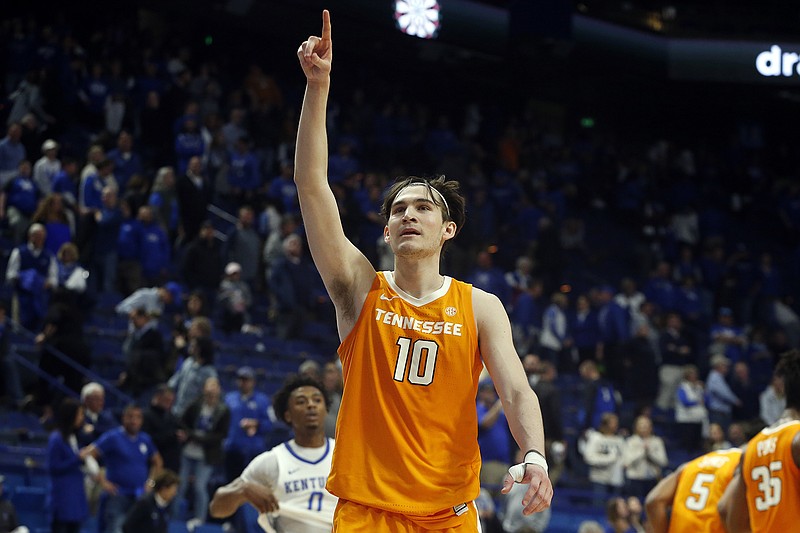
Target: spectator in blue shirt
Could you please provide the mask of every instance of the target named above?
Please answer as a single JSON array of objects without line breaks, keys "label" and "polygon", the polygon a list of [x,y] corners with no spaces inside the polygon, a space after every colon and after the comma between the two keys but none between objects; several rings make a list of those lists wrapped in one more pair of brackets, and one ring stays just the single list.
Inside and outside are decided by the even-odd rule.
[{"label": "spectator in blue shirt", "polygon": [[141,222],[133,216],[132,200],[124,197],[120,203],[121,219],[117,242],[117,290],[125,297],[139,289],[142,285],[142,229]]},{"label": "spectator in blue shirt", "polygon": [[21,125],[15,122],[9,125],[6,136],[0,142],[0,187],[4,186],[17,173],[20,162],[26,159],[26,151],[25,146],[21,143],[22,131]]},{"label": "spectator in blue shirt", "polygon": [[[82,468],[87,457],[85,453],[79,453],[76,431],[83,423],[83,411],[79,401],[67,396],[60,404],[55,414],[56,430],[51,433],[47,445],[47,468],[50,479],[49,500],[52,514],[51,525],[53,533],[78,533],[82,524],[89,515],[88,505],[84,485],[84,475]],[[93,462],[94,474],[97,475],[97,463],[92,459],[88,459]]]},{"label": "spectator in blue shirt", "polygon": [[579,362],[581,363],[586,360],[596,360],[600,338],[599,326],[597,322],[597,316],[596,311],[592,309],[590,301],[587,295],[583,294],[576,299],[575,310],[569,314],[568,323],[568,329],[573,340],[573,344],[578,353]]},{"label": "spectator in blue shirt", "polygon": [[608,285],[603,285],[596,293],[598,307],[597,316],[601,345],[601,351],[604,363],[606,364],[609,378],[619,387],[623,378],[622,356],[619,352],[622,345],[631,338],[630,317],[627,311],[614,301],[614,288]]},{"label": "spectator in blue shirt", "polygon": [[17,243],[22,241],[42,195],[32,178],[30,161],[24,160],[19,163],[17,175],[8,182],[0,192],[0,220],[5,219],[12,232],[12,239]]},{"label": "spectator in blue shirt", "polygon": [[175,137],[174,144],[174,148],[177,159],[176,170],[177,175],[181,175],[185,174],[188,168],[191,157],[203,157],[205,149],[205,144],[197,122],[194,118],[188,118],[183,122],[183,126]]},{"label": "spectator in blue shirt", "polygon": [[741,401],[734,393],[728,384],[726,378],[731,366],[731,361],[722,354],[717,354],[712,357],[710,362],[711,368],[706,381],[706,386],[707,406],[709,414],[709,422],[719,424],[725,432],[732,421],[732,411],[734,406],[741,406]]},{"label": "spectator in blue shirt", "polygon": [[479,384],[476,406],[478,419],[478,440],[481,456],[481,485],[494,488],[494,493],[496,494],[505,473],[511,463],[511,436],[502,405],[498,397],[493,383],[489,378]]},{"label": "spectator in blue shirt", "polygon": [[102,208],[94,212],[96,227],[93,241],[90,268],[96,289],[107,293],[115,290],[115,275],[117,267],[117,257],[118,243],[122,219],[122,213],[118,206],[117,193],[116,188],[109,186],[105,186],[102,193]]},{"label": "spectator in blue shirt", "polygon": [[57,193],[61,195],[66,205],[71,209],[77,208],[77,195],[79,179],[79,171],[77,159],[67,156],[62,159],[62,166],[60,171],[53,176],[52,185],[52,193]]},{"label": "spectator in blue shirt", "polygon": [[130,132],[124,130],[119,133],[117,140],[117,147],[109,151],[107,157],[114,162],[114,174],[120,191],[125,191],[128,182],[134,174],[144,174],[144,168],[141,156],[133,150],[133,138]]},{"label": "spectator in blue shirt", "polygon": [[238,390],[227,393],[224,399],[231,413],[231,425],[225,444],[225,463],[227,480],[231,481],[240,475],[244,468],[255,456],[264,451],[266,437],[273,425],[271,403],[269,399],[264,393],[255,390],[256,378],[255,371],[251,367],[243,366],[236,372],[236,383]]},{"label": "spectator in blue shirt", "polygon": [[505,280],[505,276],[503,271],[493,265],[492,255],[487,250],[483,250],[478,253],[476,260],[476,267],[468,277],[467,281],[475,286],[493,294],[497,296],[505,306],[509,306],[511,298],[511,290]]},{"label": "spectator in blue shirt", "polygon": [[110,94],[111,88],[107,80],[104,75],[102,63],[98,62],[92,65],[90,76],[86,77],[82,85],[78,95],[84,106],[84,123],[91,131],[96,132],[102,130],[104,123],[104,114],[106,101]]},{"label": "spectator in blue shirt", "polygon": [[292,214],[299,213],[299,203],[297,193],[297,188],[293,180],[294,166],[291,161],[286,161],[281,163],[280,174],[271,181],[268,191],[268,197],[274,200],[278,206],[282,207],[283,214]]},{"label": "spectator in blue shirt", "polygon": [[110,176],[112,176],[114,168],[113,163],[110,159],[104,159],[97,163],[97,172],[89,175],[82,181],[78,201],[79,208],[82,214],[102,209],[102,190],[108,183]]},{"label": "spectator in blue shirt", "polygon": [[99,520],[102,525],[100,530],[110,533],[122,533],[122,526],[126,513],[143,493],[149,490],[148,481],[153,479],[162,469],[163,462],[149,435],[141,431],[143,416],[141,407],[131,404],[123,411],[121,427],[108,431],[80,453],[102,459],[106,468],[105,480],[113,485],[103,496]]},{"label": "spectator in blue shirt", "polygon": [[643,292],[647,300],[654,302],[657,306],[660,312],[665,312],[674,310],[676,297],[676,288],[672,278],[672,266],[667,261],[661,261],[643,287]]},{"label": "spectator in blue shirt", "polygon": [[170,268],[171,250],[167,236],[164,230],[154,218],[152,208],[146,205],[140,207],[137,218],[141,226],[141,239],[140,243],[143,282],[147,286],[158,285],[166,279]]},{"label": "spectator in blue shirt", "polygon": [[258,159],[251,149],[249,137],[243,136],[236,141],[234,148],[230,153],[228,180],[231,192],[238,204],[253,202],[263,184]]},{"label": "spectator in blue shirt", "polygon": [[709,351],[721,352],[734,363],[743,359],[747,342],[747,338],[741,327],[735,325],[734,317],[732,309],[725,307],[721,307],[718,311],[717,320],[710,328],[711,345]]}]

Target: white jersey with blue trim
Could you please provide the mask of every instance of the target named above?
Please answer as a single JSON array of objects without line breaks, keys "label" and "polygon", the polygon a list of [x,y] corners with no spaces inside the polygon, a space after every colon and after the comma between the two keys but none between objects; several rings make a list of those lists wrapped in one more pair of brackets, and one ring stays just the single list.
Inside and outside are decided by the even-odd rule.
[{"label": "white jersey with blue trim", "polygon": [[324,446],[317,448],[307,448],[298,446],[294,440],[283,443],[253,459],[241,475],[242,480],[265,484],[272,490],[280,506],[280,512],[260,516],[258,522],[269,533],[329,533],[332,527],[334,511],[338,500],[324,488],[330,471],[334,439],[327,439]]}]

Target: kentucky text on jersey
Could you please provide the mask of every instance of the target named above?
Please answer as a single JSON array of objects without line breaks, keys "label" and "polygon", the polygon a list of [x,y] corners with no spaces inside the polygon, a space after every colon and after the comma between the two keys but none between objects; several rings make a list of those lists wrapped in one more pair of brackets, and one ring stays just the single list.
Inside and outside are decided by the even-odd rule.
[{"label": "kentucky text on jersey", "polygon": [[420,321],[413,317],[402,316],[396,313],[376,308],[376,312],[375,321],[380,322],[406,330],[412,330],[424,333],[438,335],[443,334],[457,336],[462,336],[462,324],[445,321]]},{"label": "kentucky text on jersey", "polygon": [[284,489],[287,494],[309,490],[322,490],[325,486],[327,479],[326,477],[321,476],[319,477],[313,477],[302,479],[289,480],[284,482]]}]

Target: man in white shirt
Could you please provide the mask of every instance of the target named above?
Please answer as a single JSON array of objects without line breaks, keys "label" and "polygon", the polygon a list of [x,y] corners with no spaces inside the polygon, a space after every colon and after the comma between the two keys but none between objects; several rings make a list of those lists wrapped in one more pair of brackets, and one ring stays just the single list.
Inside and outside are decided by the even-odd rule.
[{"label": "man in white shirt", "polygon": [[760,395],[759,399],[760,407],[759,415],[762,420],[767,426],[774,424],[781,416],[786,408],[786,400],[783,377],[778,375],[774,375],[770,384]]}]

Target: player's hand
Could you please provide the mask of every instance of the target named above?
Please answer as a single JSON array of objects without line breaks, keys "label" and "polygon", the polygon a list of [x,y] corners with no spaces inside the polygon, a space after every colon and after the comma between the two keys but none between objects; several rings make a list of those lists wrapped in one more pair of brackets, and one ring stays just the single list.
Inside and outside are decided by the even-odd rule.
[{"label": "player's hand", "polygon": [[553,487],[546,471],[541,466],[522,463],[512,466],[509,470],[504,479],[501,493],[506,494],[510,491],[515,482],[527,485],[529,485],[528,489],[522,499],[523,511],[523,515],[529,515],[533,513],[542,511],[550,506],[553,494]]},{"label": "player's hand", "polygon": [[328,10],[323,10],[322,16],[323,20],[322,32],[321,37],[315,36],[311,36],[299,46],[297,53],[300,64],[309,83],[328,80],[330,75],[332,60],[332,48],[330,15]]},{"label": "player's hand", "polygon": [[244,494],[248,501],[261,513],[271,513],[279,510],[279,504],[273,492],[263,485],[256,483],[245,482]]}]

